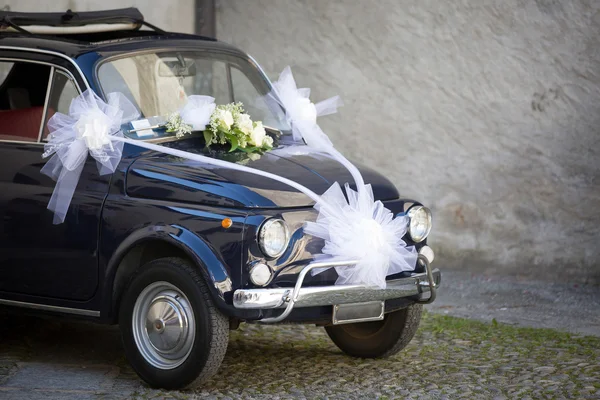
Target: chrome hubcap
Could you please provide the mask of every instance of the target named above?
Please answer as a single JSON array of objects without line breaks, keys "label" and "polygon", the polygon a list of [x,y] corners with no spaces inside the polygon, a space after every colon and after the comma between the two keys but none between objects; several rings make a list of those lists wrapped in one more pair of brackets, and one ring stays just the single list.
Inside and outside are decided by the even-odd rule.
[{"label": "chrome hubcap", "polygon": [[195,336],[195,322],[192,308],[186,296],[175,286],[167,282],[155,282],[147,287],[140,293],[134,307],[132,323],[134,339],[140,353],[149,364],[160,369],[172,369],[178,367],[187,359],[192,348]]}]

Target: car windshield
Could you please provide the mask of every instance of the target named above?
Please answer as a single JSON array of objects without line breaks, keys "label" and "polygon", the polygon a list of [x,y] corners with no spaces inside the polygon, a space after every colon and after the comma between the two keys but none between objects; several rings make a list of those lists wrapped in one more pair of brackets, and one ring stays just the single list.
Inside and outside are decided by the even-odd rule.
[{"label": "car windshield", "polygon": [[242,58],[223,54],[192,51],[167,51],[132,55],[108,60],[100,65],[97,73],[99,84],[104,94],[119,92],[125,95],[139,110],[143,119],[135,122],[125,132],[127,136],[137,139],[158,139],[174,136],[163,129],[157,128],[134,131],[138,127],[156,127],[164,123],[169,115],[184,106],[189,95],[205,95],[214,97],[217,105],[233,102],[242,102],[245,110],[254,121],[262,121],[265,127],[278,130],[285,134],[290,134],[290,128],[281,107],[272,101],[267,101],[265,96],[270,90],[270,85],[262,73],[250,62]]}]

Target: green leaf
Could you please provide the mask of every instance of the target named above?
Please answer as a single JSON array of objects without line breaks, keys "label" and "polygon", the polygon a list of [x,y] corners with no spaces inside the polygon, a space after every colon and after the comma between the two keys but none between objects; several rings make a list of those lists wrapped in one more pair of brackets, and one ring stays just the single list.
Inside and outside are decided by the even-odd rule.
[{"label": "green leaf", "polygon": [[252,153],[258,151],[260,151],[260,148],[254,146],[252,147],[241,148],[239,149],[247,153]]},{"label": "green leaf", "polygon": [[205,145],[207,148],[211,146],[210,145],[213,135],[211,131],[206,130],[202,132],[204,133],[203,134],[205,141],[206,144]]},{"label": "green leaf", "polygon": [[231,152],[235,151],[238,147],[238,141],[236,137],[234,136],[230,139],[231,145],[231,149],[228,151]]},{"label": "green leaf", "polygon": [[229,134],[225,134],[227,140],[231,145],[231,147],[230,152],[231,152],[237,149],[239,145],[239,143],[238,139],[234,134],[228,133]]}]

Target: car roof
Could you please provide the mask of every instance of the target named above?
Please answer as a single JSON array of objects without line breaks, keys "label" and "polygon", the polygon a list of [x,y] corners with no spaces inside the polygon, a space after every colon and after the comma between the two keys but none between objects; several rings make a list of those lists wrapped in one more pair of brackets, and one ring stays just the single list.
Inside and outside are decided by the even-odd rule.
[{"label": "car roof", "polygon": [[[74,59],[86,53],[95,52],[101,57],[110,53],[111,55],[158,47],[169,48],[185,47],[210,48],[246,55],[234,47],[211,38],[195,35],[170,32],[166,32],[144,20],[143,15],[135,8],[122,9],[85,12],[75,12],[71,11],[55,13],[32,13],[0,11],[0,46],[27,49],[36,49],[57,52]],[[142,30],[147,27],[151,30]]]},{"label": "car roof", "polygon": [[242,51],[226,43],[219,42],[214,39],[196,35],[168,32],[161,33],[143,30],[135,31],[121,31],[98,33],[82,35],[42,35],[26,34],[18,32],[10,32],[0,33],[0,47],[13,47],[21,49],[36,49],[60,53],[74,59],[86,53],[95,52],[101,55],[124,53],[151,48],[159,48],[196,47],[200,49],[217,49],[246,56]]}]

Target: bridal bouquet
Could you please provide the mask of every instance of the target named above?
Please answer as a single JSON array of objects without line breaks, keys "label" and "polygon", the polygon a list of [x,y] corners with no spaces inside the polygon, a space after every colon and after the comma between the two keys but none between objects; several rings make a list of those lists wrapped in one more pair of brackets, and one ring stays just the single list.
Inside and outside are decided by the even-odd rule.
[{"label": "bridal bouquet", "polygon": [[[252,121],[251,117],[244,112],[242,103],[232,103],[216,106],[207,102],[203,99],[191,99],[199,104],[191,106],[181,112],[172,114],[167,120],[166,127],[168,132],[173,132],[179,137],[190,133],[195,130],[202,130],[207,148],[213,144],[230,145],[230,152],[240,150],[248,153],[268,151],[273,148],[273,138],[267,134],[261,121]],[[191,121],[191,119],[202,119],[198,123]],[[199,114],[204,114],[199,118]]]},{"label": "bridal bouquet", "polygon": [[213,144],[224,144],[229,143],[231,146],[230,152],[239,149],[247,152],[264,151],[271,150],[273,143],[273,138],[266,133],[261,121],[252,121],[249,115],[244,112],[242,103],[231,103],[224,105],[220,105],[216,107],[210,118],[210,123],[207,130],[203,131],[207,147]]}]

